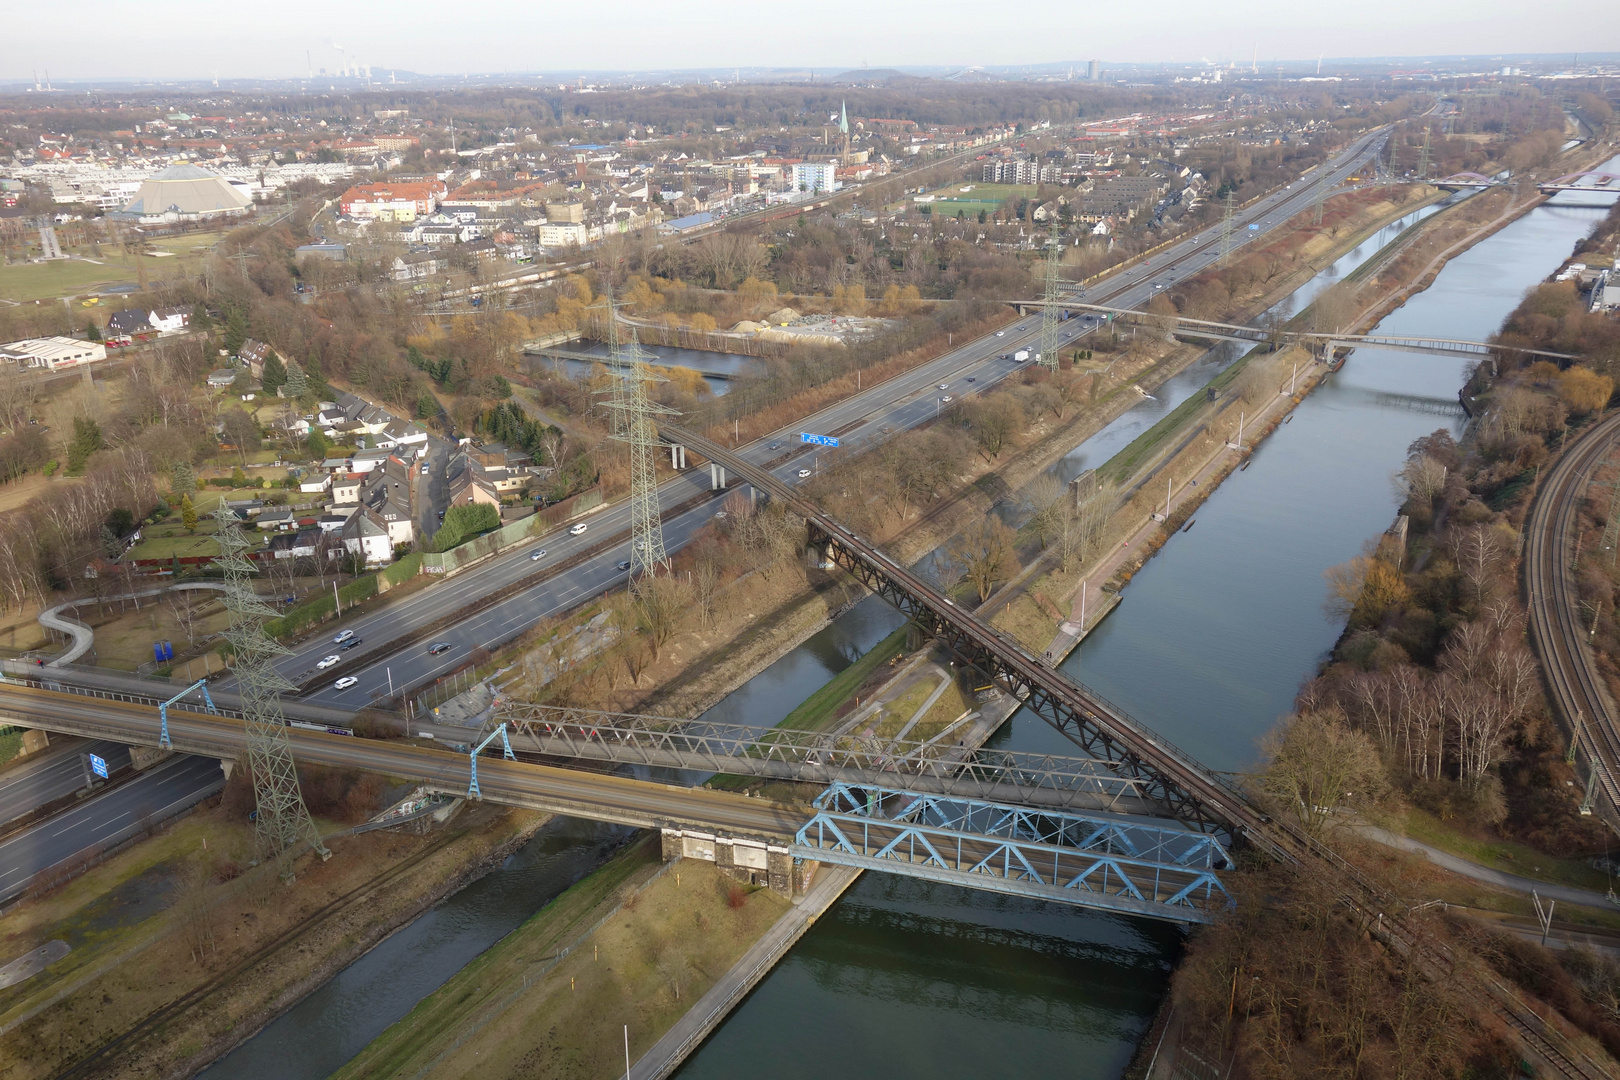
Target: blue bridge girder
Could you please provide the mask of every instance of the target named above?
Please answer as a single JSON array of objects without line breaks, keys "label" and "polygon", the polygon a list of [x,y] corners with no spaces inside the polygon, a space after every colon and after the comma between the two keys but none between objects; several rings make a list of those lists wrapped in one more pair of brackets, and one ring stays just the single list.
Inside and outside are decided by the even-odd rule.
[{"label": "blue bridge girder", "polygon": [[1056,812],[880,788],[833,784],[813,802],[817,812],[797,833],[792,851],[796,857],[933,880],[949,884],[1182,923],[1206,923],[1233,904],[1216,871],[1232,865],[1225,849],[1211,836],[1156,821]]}]

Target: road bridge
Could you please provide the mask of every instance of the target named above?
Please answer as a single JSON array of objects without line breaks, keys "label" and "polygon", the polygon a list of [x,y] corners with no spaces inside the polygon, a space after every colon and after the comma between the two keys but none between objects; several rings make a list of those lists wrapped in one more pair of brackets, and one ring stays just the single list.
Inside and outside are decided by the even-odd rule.
[{"label": "road bridge", "polygon": [[[1571,191],[1620,194],[1620,173],[1589,170],[1565,175],[1538,185],[1538,190],[1548,194]],[[1580,180],[1591,179],[1592,183],[1582,184]]]},{"label": "road bridge", "polygon": [[[759,876],[778,891],[791,891],[795,861],[826,861],[854,865],[876,859],[887,872],[1178,922],[1206,922],[1230,902],[1215,873],[1230,865],[1224,847],[1171,823],[904,792],[890,788],[835,786],[841,800],[803,808],[707,789],[488,756],[476,764],[477,797],[496,803],[662,831],[666,850],[708,858]],[[10,678],[0,685],[0,715],[31,727],[155,747],[161,738],[157,704],[131,695],[69,687],[53,690]],[[355,738],[303,726],[288,730],[295,759],[302,763],[361,769],[417,781],[433,791],[468,797],[474,777],[472,756],[408,743]],[[166,728],[175,751],[235,762],[246,744],[240,717],[169,709]],[[853,824],[851,802],[862,802],[884,813]],[[941,858],[926,858],[925,840]],[[944,817],[950,806],[973,808]],[[907,818],[907,798],[915,800],[915,812]]]},{"label": "road bridge", "polygon": [[1246,326],[1081,302],[1076,300],[1055,301],[1015,301],[1021,307],[1055,307],[1101,313],[1110,319],[1160,328],[1168,333],[1278,347],[1295,343],[1313,348],[1360,347],[1471,359],[1487,359],[1499,351],[1567,363],[1576,359],[1574,355],[1547,350],[1460,339],[1367,334],[1348,334]]},{"label": "road bridge", "polygon": [[[553,347],[525,349],[525,355],[537,356],[542,358],[568,360],[586,363],[601,364],[607,367],[623,367],[614,362],[612,358],[587,351]],[[688,365],[661,364],[656,357],[648,357],[646,361],[652,368],[669,367],[688,367],[706,378],[728,381],[735,377],[733,373],[710,369],[692,368]]]}]

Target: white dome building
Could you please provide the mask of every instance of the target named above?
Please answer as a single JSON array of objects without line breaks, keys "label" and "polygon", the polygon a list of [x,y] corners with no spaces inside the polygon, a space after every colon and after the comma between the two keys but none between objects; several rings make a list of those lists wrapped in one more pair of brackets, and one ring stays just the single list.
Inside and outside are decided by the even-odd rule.
[{"label": "white dome building", "polygon": [[194,165],[180,164],[168,167],[143,182],[133,199],[108,217],[145,224],[163,224],[200,221],[218,217],[228,217],[248,213],[252,207],[251,197],[243,188],[233,185],[223,177]]}]

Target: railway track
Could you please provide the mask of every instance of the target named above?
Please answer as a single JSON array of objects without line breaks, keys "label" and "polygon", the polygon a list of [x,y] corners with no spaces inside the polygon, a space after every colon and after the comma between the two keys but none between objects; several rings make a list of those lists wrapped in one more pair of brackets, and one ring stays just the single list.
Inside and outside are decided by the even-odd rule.
[{"label": "railway track", "polygon": [[1577,514],[1584,487],[1620,438],[1620,413],[1616,413],[1581,434],[1552,467],[1536,496],[1526,528],[1524,569],[1531,642],[1540,658],[1554,705],[1574,739],[1577,757],[1584,759],[1588,784],[1611,827],[1620,824],[1620,735],[1591,655],[1582,639],[1584,630],[1571,566],[1577,529]]}]

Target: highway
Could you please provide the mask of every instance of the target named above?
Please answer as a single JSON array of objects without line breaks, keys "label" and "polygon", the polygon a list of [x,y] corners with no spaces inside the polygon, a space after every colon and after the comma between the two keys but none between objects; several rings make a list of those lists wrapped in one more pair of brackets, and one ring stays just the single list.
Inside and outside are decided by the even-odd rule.
[{"label": "highway", "polygon": [[[324,677],[304,699],[325,706],[356,710],[377,696],[425,684],[464,665],[471,649],[499,645],[549,616],[562,613],[626,579],[615,565],[629,558],[629,506],[622,501],[586,519],[589,531],[576,538],[561,530],[477,566],[406,599],[342,623],[363,641],[351,653],[335,649],[330,631],[299,646],[277,667],[299,685]],[[828,408],[793,426],[736,449],[739,456],[793,484],[800,467],[813,467],[813,448],[798,446],[797,431],[838,432],[844,446],[862,446],[933,419],[944,394],[957,399],[989,390],[1022,365],[1000,357],[1038,342],[1040,318],[1034,314]],[[1090,299],[1120,307],[1140,307],[1160,290],[1217,262],[1221,229],[1217,223],[1090,289]],[[1312,205],[1314,181],[1339,182],[1381,147],[1386,134],[1382,129],[1362,137],[1305,181],[1298,181],[1234,215],[1234,243],[1252,242]],[[711,497],[665,521],[666,546],[675,551],[711,518],[720,501]],[[426,640],[391,649],[392,641],[502,589],[517,590]],[[708,469],[695,468],[660,485],[660,499],[666,513],[706,494]],[[615,541],[573,568],[519,589],[516,584],[607,540]],[[1061,344],[1065,349],[1097,325],[1079,318],[1063,322]],[[315,667],[323,657],[336,653],[341,662],[323,672]],[[344,676],[356,677],[357,685],[339,692],[332,683]],[[439,656],[429,655],[428,646],[440,640],[453,646]],[[542,548],[548,553],[540,562],[530,562],[529,552]]]},{"label": "highway", "polygon": [[47,819],[0,843],[0,903],[5,903],[20,893],[37,873],[68,860],[85,849],[119,842],[139,831],[148,820],[159,820],[214,793],[225,783],[219,761],[214,758],[176,755],[152,767],[139,777]]},{"label": "highway", "polygon": [[0,775],[0,826],[85,787],[84,753],[96,754],[107,761],[109,773],[130,766],[129,748],[123,744],[101,740],[87,743],[75,740],[71,746],[58,750],[54,747],[44,753],[40,761],[24,760]]}]

